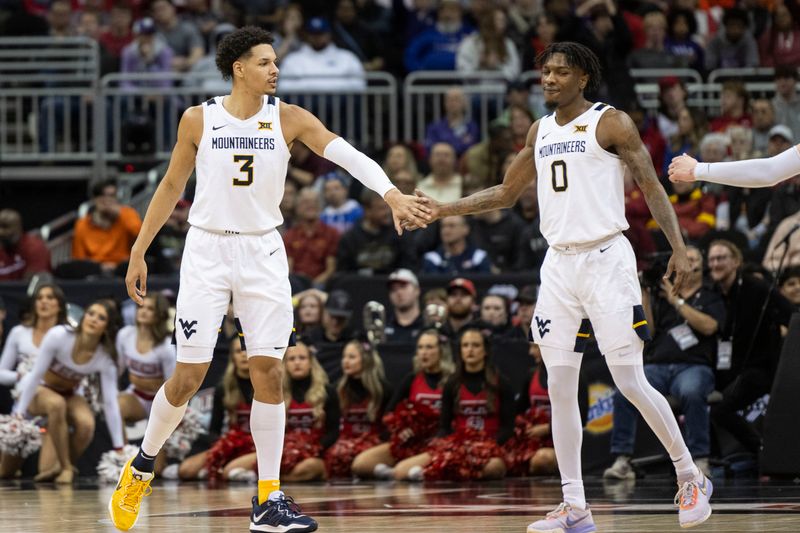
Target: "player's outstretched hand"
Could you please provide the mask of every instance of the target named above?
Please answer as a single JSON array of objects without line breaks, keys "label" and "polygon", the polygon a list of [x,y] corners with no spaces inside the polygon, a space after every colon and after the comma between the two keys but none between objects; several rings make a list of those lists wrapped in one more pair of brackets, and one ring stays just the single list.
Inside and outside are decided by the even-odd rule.
[{"label": "player's outstretched hand", "polygon": [[395,227],[399,235],[402,235],[403,229],[414,229],[427,227],[427,225],[431,220],[431,199],[424,196],[403,195],[398,189],[393,189],[385,195],[385,200],[391,208]]},{"label": "player's outstretched hand", "polygon": [[425,200],[429,213],[426,225],[422,226],[417,223],[413,220],[407,219],[401,220],[401,227],[410,231],[425,227],[441,217],[440,212],[441,204],[418,189],[415,189],[415,196]]},{"label": "player's outstretched hand", "polygon": [[697,180],[694,175],[694,171],[698,161],[694,158],[684,153],[682,155],[674,157],[671,162],[668,169],[668,173],[670,181],[675,182],[693,182]]},{"label": "player's outstretched hand", "polygon": [[128,295],[136,304],[143,305],[143,299],[146,295],[146,289],[147,267],[146,263],[143,257],[137,257],[133,255],[130,258],[126,275],[125,280]]},{"label": "player's outstretched hand", "polygon": [[687,254],[685,249],[674,251],[669,261],[666,272],[663,279],[668,283],[672,277],[673,272],[675,276],[672,282],[671,291],[673,295],[677,295],[685,283],[691,270]]}]

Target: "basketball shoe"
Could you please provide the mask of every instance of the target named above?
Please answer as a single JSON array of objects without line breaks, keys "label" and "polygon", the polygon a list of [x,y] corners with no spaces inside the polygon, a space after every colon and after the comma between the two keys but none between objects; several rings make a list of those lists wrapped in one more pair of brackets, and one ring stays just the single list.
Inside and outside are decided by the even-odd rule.
[{"label": "basketball shoe", "polygon": [[545,519],[534,522],[527,527],[527,533],[588,533],[597,531],[589,507],[585,510],[576,509],[566,502],[562,502],[557,508],[546,515]]},{"label": "basketball shoe", "polygon": [[298,505],[294,503],[291,497],[286,497],[282,491],[273,491],[268,500],[262,504],[258,505],[258,499],[255,495],[252,501],[253,509],[250,519],[250,533],[289,533],[312,532],[317,530],[318,526],[317,522],[306,515],[302,514]]},{"label": "basketball shoe", "polygon": [[154,476],[152,473],[146,473],[133,469],[131,465],[133,457],[123,467],[117,486],[108,504],[109,513],[113,524],[117,529],[125,531],[131,529],[136,523],[142,498],[149,495],[152,491],[150,484]]},{"label": "basketball shoe", "polygon": [[682,528],[690,528],[698,525],[706,521],[712,513],[712,511],[709,501],[713,491],[713,486],[710,480],[704,474],[701,480],[694,480],[683,483],[675,497],[675,504],[679,506],[679,523]]}]

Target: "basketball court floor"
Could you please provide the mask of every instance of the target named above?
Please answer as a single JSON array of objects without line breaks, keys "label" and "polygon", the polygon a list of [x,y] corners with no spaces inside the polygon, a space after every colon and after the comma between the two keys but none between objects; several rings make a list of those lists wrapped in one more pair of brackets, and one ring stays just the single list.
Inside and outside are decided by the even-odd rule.
[{"label": "basketball court floor", "polygon": [[[365,482],[285,485],[286,492],[302,503],[304,511],[318,519],[321,531],[335,533],[368,532],[392,532],[524,533],[528,523],[552,509],[561,499],[558,479],[514,479],[500,482],[455,484],[451,483],[400,484]],[[113,485],[98,486],[92,479],[82,479],[74,487],[13,481],[0,484],[0,532],[115,532],[108,519],[106,507]],[[147,497],[135,531],[150,532],[247,532],[250,499],[255,489],[254,485],[229,485],[213,489],[202,483],[156,482],[152,496]],[[713,499],[714,513],[708,522],[694,529],[699,532],[800,532],[800,482],[785,481],[725,480],[716,480]],[[673,501],[675,486],[671,478],[648,478],[633,483],[619,482],[608,484],[597,478],[586,479],[587,495],[592,505],[598,531],[650,533],[680,531]]]}]

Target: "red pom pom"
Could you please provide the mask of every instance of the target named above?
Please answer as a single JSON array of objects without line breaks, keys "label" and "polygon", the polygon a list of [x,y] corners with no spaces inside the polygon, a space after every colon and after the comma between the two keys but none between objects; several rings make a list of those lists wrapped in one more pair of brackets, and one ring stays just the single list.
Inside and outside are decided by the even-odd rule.
[{"label": "red pom pom", "polygon": [[[420,402],[407,401],[398,404],[394,411],[384,416],[383,421],[390,432],[390,452],[393,458],[399,461],[426,451],[429,441],[434,437],[439,425],[439,413],[428,405]],[[411,430],[412,435],[404,439],[407,430]]]},{"label": "red pom pom", "polygon": [[490,459],[494,457],[502,458],[504,454],[493,438],[489,438],[482,432],[471,428],[466,430],[457,432],[443,438],[438,438],[431,441],[428,451],[432,458],[431,463],[425,467],[424,474],[426,480],[441,480],[462,481],[479,479],[484,468]]},{"label": "red pom pom", "polygon": [[208,452],[205,465],[209,474],[209,482],[217,482],[221,480],[224,466],[232,460],[244,455],[255,451],[255,446],[251,434],[236,428],[229,431],[214,443]]},{"label": "red pom pom", "polygon": [[322,447],[320,442],[321,436],[321,431],[317,430],[309,431],[293,431],[286,433],[284,440],[284,447],[281,462],[281,473],[286,474],[290,473],[301,461],[313,457],[319,457]]},{"label": "red pom pom", "polygon": [[503,447],[506,466],[508,475],[523,476],[528,474],[530,460],[541,447],[552,447],[552,440],[550,436],[543,439],[528,436],[527,433],[530,428],[537,425],[550,423],[550,413],[544,409],[534,409],[516,417],[514,433]]},{"label": "red pom pom", "polygon": [[351,465],[356,456],[363,451],[377,445],[381,442],[378,434],[374,432],[370,432],[353,437],[341,437],[326,451],[324,459],[327,472],[329,478],[344,477],[349,477],[351,474]]}]

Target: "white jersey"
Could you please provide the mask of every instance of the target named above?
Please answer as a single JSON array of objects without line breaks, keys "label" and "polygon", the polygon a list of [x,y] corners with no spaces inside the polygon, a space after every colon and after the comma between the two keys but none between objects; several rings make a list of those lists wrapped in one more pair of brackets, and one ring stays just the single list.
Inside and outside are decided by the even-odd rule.
[{"label": "white jersey", "polygon": [[207,231],[235,234],[262,234],[279,226],[283,221],[279,206],[282,199],[290,154],[283,135],[280,120],[280,100],[272,96],[264,96],[262,107],[258,113],[246,120],[237,119],[225,110],[222,96],[217,96],[203,103],[203,132],[196,156],[196,169],[197,183],[195,196],[188,218],[189,223]]},{"label": "white jersey", "polygon": [[20,378],[31,370],[39,350],[33,343],[33,327],[20,324],[12,328],[9,333],[0,358],[0,385],[8,387],[17,384]]},{"label": "white jersey", "polygon": [[619,157],[605,150],[599,145],[596,135],[597,126],[603,113],[614,108],[599,102],[570,122],[562,126],[556,123],[555,112],[540,119],[534,152],[538,183],[537,187],[540,216],[540,230],[550,246],[568,246],[599,241],[629,228],[625,217],[624,194],[624,177],[625,165]]},{"label": "white jersey", "polygon": [[121,370],[127,368],[130,374],[141,378],[152,379],[158,378],[166,380],[172,375],[176,365],[176,351],[169,336],[160,343],[156,345],[149,351],[143,354],[137,349],[137,326],[125,326],[117,333],[116,346]]}]

